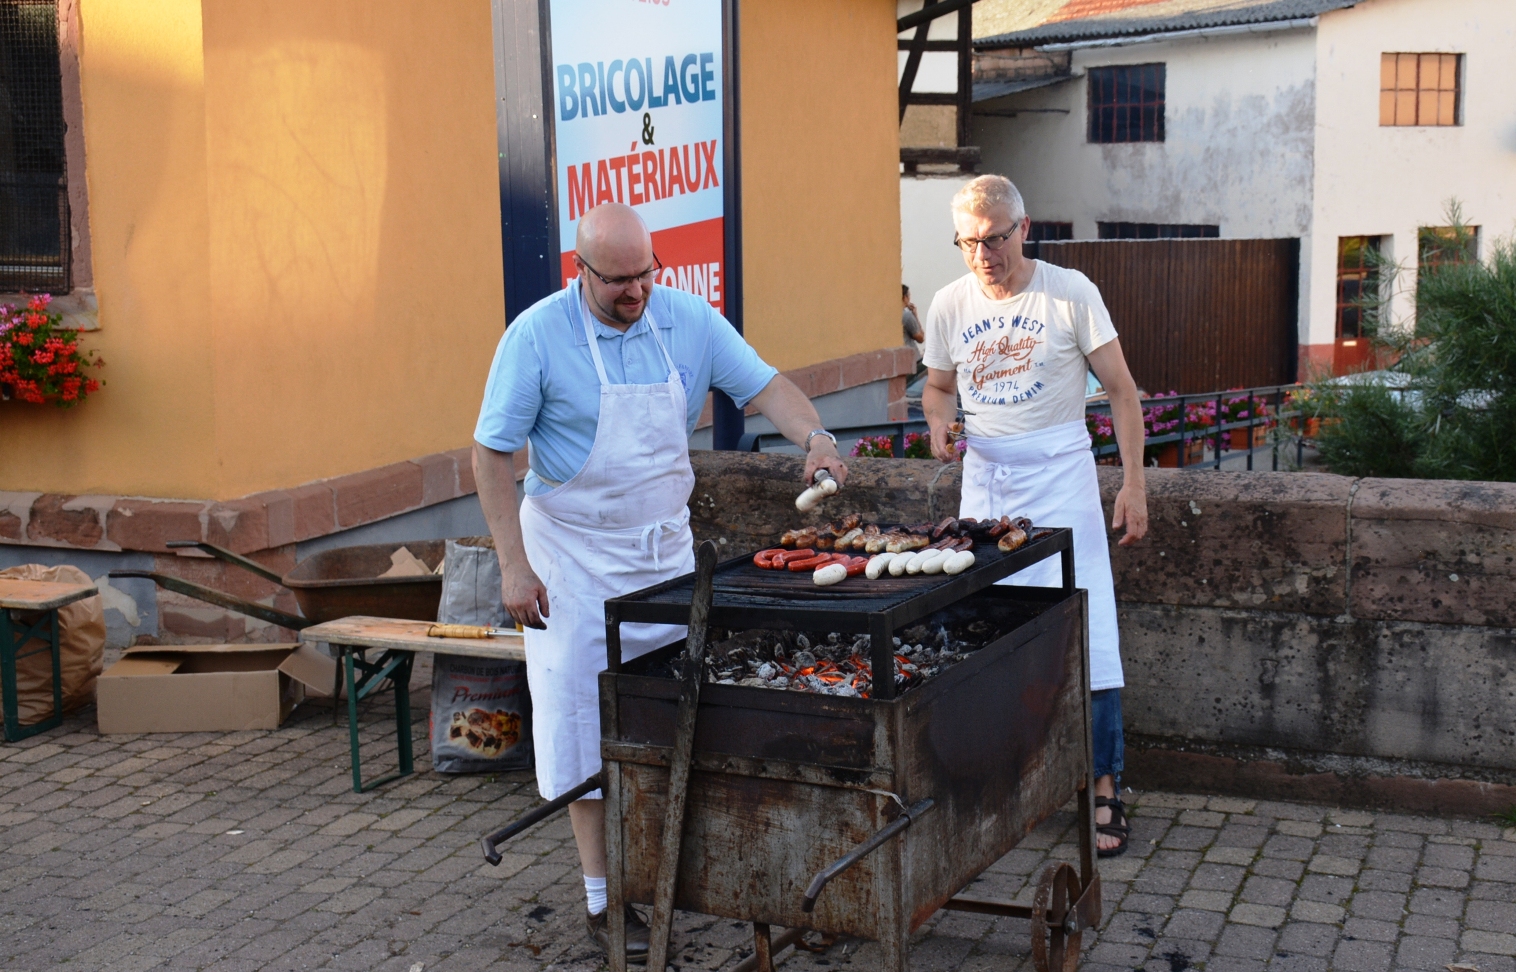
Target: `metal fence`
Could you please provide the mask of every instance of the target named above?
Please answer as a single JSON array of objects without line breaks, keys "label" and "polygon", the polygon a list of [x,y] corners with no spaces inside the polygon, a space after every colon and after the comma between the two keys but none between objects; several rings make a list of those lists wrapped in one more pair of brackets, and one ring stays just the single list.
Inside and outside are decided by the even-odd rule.
[{"label": "metal fence", "polygon": [[57,26],[57,4],[52,0],[0,0],[0,292],[19,291],[65,293],[71,289],[71,241],[69,204],[66,177],[62,93]]},{"label": "metal fence", "polygon": [[[1228,454],[1245,456],[1245,470],[1255,470],[1255,461],[1266,460],[1271,471],[1281,471],[1281,457],[1293,454],[1293,462],[1284,461],[1284,471],[1298,470],[1303,465],[1308,415],[1293,399],[1293,393],[1303,389],[1299,383],[1144,399],[1143,408],[1177,406],[1178,424],[1174,431],[1145,438],[1145,453],[1173,444],[1179,469],[1220,469]],[[895,457],[905,456],[906,434],[930,432],[924,419],[830,428],[843,448],[863,437],[889,437]],[[783,435],[776,433],[746,433],[739,442],[738,451],[755,452],[795,449]],[[1247,412],[1246,418],[1205,422],[1192,421],[1192,406],[1214,406],[1212,414],[1220,418],[1229,412]],[[1092,446],[1097,461],[1120,457],[1117,444]],[[1108,403],[1087,404],[1086,416],[1111,414]],[[1200,448],[1201,461],[1187,462],[1195,446]],[[1240,400],[1241,408],[1234,408],[1229,404]]]}]

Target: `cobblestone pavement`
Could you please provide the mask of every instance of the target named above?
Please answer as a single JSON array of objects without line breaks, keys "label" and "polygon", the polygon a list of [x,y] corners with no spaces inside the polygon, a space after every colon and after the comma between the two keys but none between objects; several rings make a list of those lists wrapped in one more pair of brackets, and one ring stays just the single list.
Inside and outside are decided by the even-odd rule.
[{"label": "cobblestone pavement", "polygon": [[[447,778],[428,771],[364,795],[351,793],[345,727],[333,727],[328,713],[305,705],[278,731],[101,737],[87,708],[62,728],[0,751],[0,970],[298,970],[593,970],[603,967],[582,936],[582,886],[567,821],[560,817],[513,843],[500,868],[483,865],[476,838],[536,802],[531,775]],[[1102,864],[1107,920],[1098,935],[1086,935],[1083,969],[1217,972],[1430,969],[1460,962],[1484,972],[1516,972],[1516,834],[1488,823],[1162,793],[1136,793],[1131,852]],[[1026,922],[953,913],[940,915],[917,934],[913,970],[1030,970]],[[1066,813],[1051,820],[982,876],[973,891],[1028,902],[1034,877],[1049,859],[1075,859],[1073,820]],[[730,969],[748,953],[748,925],[685,914],[676,925],[676,963],[687,969]],[[393,764],[392,714],[382,701],[364,715],[364,764],[374,772]],[[783,967],[797,970],[874,969],[873,945],[844,942],[823,955],[798,954]],[[414,696],[419,764],[425,765],[428,666],[420,665]]]}]

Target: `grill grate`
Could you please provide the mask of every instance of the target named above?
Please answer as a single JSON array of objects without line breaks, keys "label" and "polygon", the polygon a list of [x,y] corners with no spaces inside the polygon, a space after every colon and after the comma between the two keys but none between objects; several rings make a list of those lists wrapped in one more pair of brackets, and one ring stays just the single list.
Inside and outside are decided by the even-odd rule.
[{"label": "grill grate", "polygon": [[[752,565],[750,553],[717,565],[714,580],[714,596],[708,623],[735,630],[754,628],[831,631],[870,635],[875,670],[889,671],[892,656],[891,633],[898,627],[921,619],[1051,556],[1061,556],[1064,592],[1073,593],[1072,533],[1068,528],[1033,529],[1031,541],[1012,553],[1002,553],[993,542],[975,544],[976,564],[959,575],[920,575],[871,581],[856,576],[832,588],[815,588],[809,572],[792,573],[764,570]],[[688,624],[695,575],[689,574],[629,595],[606,600],[608,671],[620,671],[620,623]],[[894,698],[893,686],[879,685],[879,698]]]},{"label": "grill grate", "polygon": [[66,176],[60,59],[56,0],[0,0],[0,292],[16,291],[66,293],[71,289],[69,204]]}]

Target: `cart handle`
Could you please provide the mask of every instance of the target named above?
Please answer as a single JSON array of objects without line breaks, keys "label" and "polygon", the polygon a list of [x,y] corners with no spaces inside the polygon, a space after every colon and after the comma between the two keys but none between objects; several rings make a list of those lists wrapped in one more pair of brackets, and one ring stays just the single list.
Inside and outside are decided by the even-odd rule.
[{"label": "cart handle", "polygon": [[184,579],[150,571],[128,570],[111,570],[108,576],[112,578],[141,578],[151,580],[165,589],[244,614],[277,625],[297,631],[313,625],[313,621],[266,606],[244,600]]},{"label": "cart handle", "polygon": [[196,548],[216,558],[247,570],[283,587],[283,576],[259,563],[229,550],[206,542],[191,540],[180,540],[165,542],[166,548]]},{"label": "cart handle", "polygon": [[500,864],[502,857],[496,845],[512,838],[530,827],[563,809],[586,794],[602,787],[602,774],[597,774],[545,804],[531,811],[510,824],[481,838],[481,845],[486,861],[494,867]]},{"label": "cart handle", "polygon": [[817,898],[827,884],[839,875],[891,839],[908,829],[915,820],[936,805],[933,799],[927,798],[905,809],[900,816],[847,854],[816,875],[805,890],[802,908],[807,914],[813,911]]}]

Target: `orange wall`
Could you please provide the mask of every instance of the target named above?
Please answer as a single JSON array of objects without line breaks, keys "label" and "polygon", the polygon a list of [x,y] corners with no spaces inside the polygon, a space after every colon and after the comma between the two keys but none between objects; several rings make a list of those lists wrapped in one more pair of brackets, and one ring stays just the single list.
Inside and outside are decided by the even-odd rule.
[{"label": "orange wall", "polygon": [[83,339],[107,358],[106,389],[70,413],[12,404],[0,409],[0,439],[7,444],[0,489],[227,498],[373,467],[469,444],[488,362],[503,326],[489,0],[299,0],[83,0],[82,74],[92,233],[101,329]]},{"label": "orange wall", "polygon": [[[489,0],[82,0],[81,79],[99,329],[82,340],[106,357],[106,388],[70,412],[10,402],[0,408],[0,489],[225,499],[378,466],[469,444],[491,353],[504,325]],[[765,0],[743,4],[743,157],[747,335],[769,362],[786,369],[898,344],[899,240],[894,5],[886,0]]]},{"label": "orange wall", "polygon": [[900,326],[900,239],[895,4],[886,0],[763,0],[741,4],[741,82],[745,335],[766,360],[782,370],[903,343]]}]

